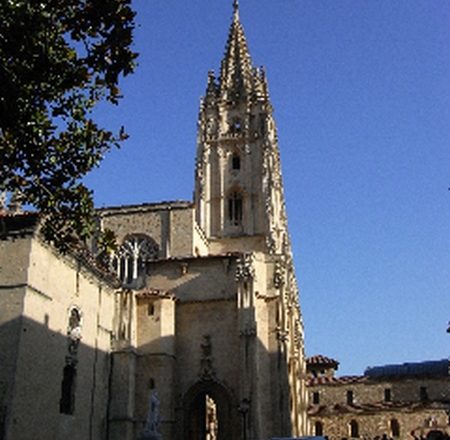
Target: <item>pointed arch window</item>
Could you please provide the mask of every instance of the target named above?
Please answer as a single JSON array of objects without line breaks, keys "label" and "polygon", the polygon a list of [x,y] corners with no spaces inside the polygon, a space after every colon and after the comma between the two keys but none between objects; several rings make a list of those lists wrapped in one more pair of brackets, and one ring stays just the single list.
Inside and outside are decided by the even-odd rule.
[{"label": "pointed arch window", "polygon": [[238,191],[234,191],[229,195],[228,202],[228,217],[231,224],[235,226],[238,226],[242,224],[243,212],[243,199],[242,194]]},{"label": "pointed arch window", "polygon": [[122,245],[113,257],[113,267],[124,286],[129,286],[135,283],[140,278],[144,276],[145,272],[145,263],[148,261],[154,260],[158,257],[159,247],[153,239],[144,235],[133,235],[126,237]]}]

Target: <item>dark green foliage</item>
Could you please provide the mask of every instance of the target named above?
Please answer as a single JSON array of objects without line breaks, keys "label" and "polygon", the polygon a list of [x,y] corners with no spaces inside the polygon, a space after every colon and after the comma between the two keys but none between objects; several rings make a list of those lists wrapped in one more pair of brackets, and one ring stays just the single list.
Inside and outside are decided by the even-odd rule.
[{"label": "dark green foliage", "polygon": [[20,191],[23,203],[34,206],[44,217],[43,231],[46,238],[54,242],[63,251],[75,240],[85,240],[92,234],[94,227],[94,210],[91,192],[81,182],[82,177],[100,163],[104,154],[127,136],[122,131],[116,135],[98,126],[91,118],[91,112],[97,102],[105,100],[117,105],[120,95],[118,84],[120,77],[133,72],[136,56],[132,48],[135,12],[130,7],[130,0],[0,0],[0,191]]}]

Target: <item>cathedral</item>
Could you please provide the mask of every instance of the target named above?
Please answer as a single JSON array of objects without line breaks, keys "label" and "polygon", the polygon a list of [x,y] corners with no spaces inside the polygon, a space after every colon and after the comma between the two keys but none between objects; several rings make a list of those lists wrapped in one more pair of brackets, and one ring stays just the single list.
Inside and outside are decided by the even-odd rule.
[{"label": "cathedral", "polygon": [[74,252],[63,257],[39,238],[37,215],[2,213],[0,220],[0,439],[8,440],[64,438],[122,440],[148,439],[181,440],[267,440],[277,437],[296,437],[308,434],[306,375],[303,326],[286,215],[277,133],[264,70],[253,67],[240,17],[238,1],[234,0],[232,21],[219,74],[209,72],[205,94],[200,103],[193,201],[166,202],[104,208],[98,211],[99,228],[114,231],[119,247],[109,258],[112,274],[102,272],[88,256]]}]

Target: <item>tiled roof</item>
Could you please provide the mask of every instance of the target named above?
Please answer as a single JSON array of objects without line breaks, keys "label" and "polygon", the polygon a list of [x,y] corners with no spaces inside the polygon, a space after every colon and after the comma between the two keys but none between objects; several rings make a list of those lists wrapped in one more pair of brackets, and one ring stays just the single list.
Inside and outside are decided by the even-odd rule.
[{"label": "tiled roof", "polygon": [[327,365],[334,366],[336,369],[339,364],[339,362],[334,359],[321,355],[313,355],[315,356],[308,357],[306,360],[307,366],[312,365],[310,366],[319,365]]},{"label": "tiled roof", "polygon": [[307,380],[307,386],[311,387],[315,386],[326,385],[334,386],[332,385],[342,385],[360,383],[367,381],[367,377],[363,376],[353,376],[331,377],[322,376],[320,377],[312,377]]},{"label": "tiled roof", "polygon": [[174,297],[173,293],[159,289],[153,288],[145,288],[147,289],[141,291],[136,294],[136,297],[140,299],[155,298],[174,298]]}]

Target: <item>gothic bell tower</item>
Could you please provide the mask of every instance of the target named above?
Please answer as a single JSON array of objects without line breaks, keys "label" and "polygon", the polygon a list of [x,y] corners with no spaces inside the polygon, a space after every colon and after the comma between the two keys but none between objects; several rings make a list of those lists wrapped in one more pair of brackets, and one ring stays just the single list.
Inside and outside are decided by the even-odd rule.
[{"label": "gothic bell tower", "polygon": [[194,201],[196,210],[196,219],[208,239],[222,244],[221,250],[239,250],[246,245],[270,253],[282,253],[283,243],[287,242],[287,228],[276,130],[264,69],[254,67],[250,56],[243,27],[240,21],[238,0],[235,0],[232,23],[230,28],[219,76],[210,71],[205,95],[201,102],[199,118]]},{"label": "gothic bell tower", "polygon": [[219,76],[210,71],[206,91],[200,106],[195,177],[194,208],[191,201],[138,205],[102,210],[101,225],[115,231],[122,241],[115,264],[126,285],[121,298],[117,300],[116,349],[113,362],[110,425],[111,440],[130,440],[147,437],[144,420],[150,420],[149,388],[160,397],[160,432],[165,440],[231,439],[238,440],[296,437],[308,434],[306,373],[303,326],[293,256],[288,232],[277,134],[264,70],[253,67],[239,13],[238,1],[234,0],[233,15]]}]

